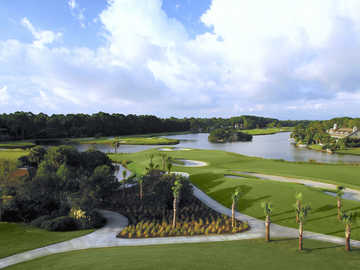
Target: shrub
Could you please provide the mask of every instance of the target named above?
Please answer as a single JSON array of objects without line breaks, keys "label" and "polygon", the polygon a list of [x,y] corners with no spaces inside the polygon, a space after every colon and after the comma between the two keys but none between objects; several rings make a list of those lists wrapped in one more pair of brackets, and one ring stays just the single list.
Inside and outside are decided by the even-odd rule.
[{"label": "shrub", "polygon": [[58,217],[51,220],[48,220],[42,223],[41,227],[47,230],[52,231],[70,231],[78,229],[78,226],[76,221],[74,218],[67,216],[60,216],[62,217]]},{"label": "shrub", "polygon": [[42,224],[47,221],[49,221],[52,217],[48,215],[43,215],[45,216],[41,216],[33,220],[30,225],[36,227],[42,228]]}]

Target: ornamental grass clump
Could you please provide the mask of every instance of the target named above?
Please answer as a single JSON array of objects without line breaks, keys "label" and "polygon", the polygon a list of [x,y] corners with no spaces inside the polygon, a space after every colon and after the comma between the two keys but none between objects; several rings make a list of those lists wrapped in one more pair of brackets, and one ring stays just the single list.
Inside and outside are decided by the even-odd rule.
[{"label": "ornamental grass clump", "polygon": [[119,238],[143,238],[156,237],[179,236],[209,235],[237,233],[247,230],[249,227],[247,223],[242,222],[238,222],[236,227],[231,227],[231,218],[227,217],[225,218],[220,216],[213,220],[207,224],[204,223],[199,220],[183,221],[178,220],[175,227],[172,226],[172,221],[168,222],[163,221],[160,223],[155,220],[146,222],[141,224],[139,223],[135,225],[130,225],[124,228],[118,235]]}]

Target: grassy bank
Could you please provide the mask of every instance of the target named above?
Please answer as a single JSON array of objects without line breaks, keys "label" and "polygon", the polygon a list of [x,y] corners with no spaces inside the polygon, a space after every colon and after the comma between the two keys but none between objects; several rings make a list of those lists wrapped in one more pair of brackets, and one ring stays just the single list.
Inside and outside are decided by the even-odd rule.
[{"label": "grassy bank", "polygon": [[175,139],[171,139],[160,137],[122,137],[118,138],[107,138],[85,139],[72,139],[71,142],[74,142],[82,144],[112,144],[116,141],[117,141],[121,144],[126,145],[174,145],[179,143],[179,140]]},{"label": "grassy bank", "polygon": [[248,240],[212,243],[179,244],[135,247],[120,247],[84,250],[52,255],[10,267],[9,270],[26,269],[30,270],[35,269],[59,270],[64,269],[88,270],[97,269],[124,269],[128,270],[139,269],[172,269],[176,270],[185,269],[204,269],[208,270],[229,269],[277,270],[282,269],[312,270],[325,269],[333,270],[338,269],[358,269],[360,261],[359,250],[355,250],[350,253],[344,251],[342,246],[310,240],[305,240],[304,245],[306,249],[302,252],[297,252],[297,239],[291,240],[282,240],[265,243],[261,240]]},{"label": "grassy bank", "polygon": [[360,155],[360,147],[355,147],[357,148],[350,148],[341,150],[337,150],[336,153],[339,154],[345,154],[356,155]]},{"label": "grassy bank", "polygon": [[[350,148],[338,150],[337,149],[334,153],[338,154],[351,155],[360,155],[360,147],[356,147],[354,148]],[[326,152],[327,151],[323,150],[321,145],[309,145],[308,148],[314,150]]]},{"label": "grassy bank", "polygon": [[93,230],[86,230],[67,232],[52,232],[22,224],[12,223],[0,222],[0,258],[6,257],[14,254],[41,247],[60,242],[64,241],[87,234]]},{"label": "grassy bank", "polygon": [[240,131],[251,135],[269,135],[278,133],[283,132],[289,132],[293,131],[293,127],[283,127],[281,128],[274,128],[256,129],[242,130]]},{"label": "grassy bank", "polygon": [[13,160],[15,161],[20,157],[24,155],[28,155],[29,153],[28,151],[20,149],[0,149],[0,160]]},{"label": "grassy bank", "polygon": [[24,149],[33,147],[36,145],[32,142],[24,141],[12,141],[10,142],[0,142],[0,148],[11,149]]}]

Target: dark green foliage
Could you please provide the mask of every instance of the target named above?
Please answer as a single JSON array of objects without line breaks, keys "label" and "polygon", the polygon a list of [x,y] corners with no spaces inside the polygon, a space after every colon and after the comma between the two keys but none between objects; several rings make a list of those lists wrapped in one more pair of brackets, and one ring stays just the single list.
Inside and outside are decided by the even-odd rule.
[{"label": "dark green foliage", "polygon": [[252,135],[247,134],[233,129],[224,129],[220,128],[214,130],[210,132],[208,139],[210,142],[217,143],[233,142],[238,141],[251,141],[252,139]]},{"label": "dark green foliage", "polygon": [[70,231],[78,229],[78,225],[75,219],[71,217],[67,216],[62,216],[49,220],[45,221],[41,224],[41,228],[51,231]]},{"label": "dark green foliage", "polygon": [[[4,181],[3,191],[5,196],[11,196],[9,200],[3,205],[3,220],[8,221],[13,221],[30,222],[36,219],[35,223],[40,227],[53,230],[63,230],[62,224],[68,225],[68,228],[74,228],[68,219],[52,221],[61,216],[68,216],[71,208],[79,208],[87,214],[85,220],[76,220],[76,228],[86,228],[101,227],[104,223],[103,219],[97,212],[91,211],[97,207],[104,207],[109,201],[105,199],[111,195],[119,186],[116,178],[114,175],[115,169],[107,155],[99,151],[91,150],[80,153],[73,147],[69,146],[60,146],[58,147],[50,147],[43,152],[44,148],[40,147],[35,147],[28,157],[30,163],[35,166],[34,170],[35,172],[17,181]],[[50,216],[52,220],[41,221],[44,216]]]},{"label": "dark green foliage", "polygon": [[[65,115],[54,114],[50,116],[42,113],[38,114],[34,114],[30,112],[17,112],[10,114],[4,114],[0,115],[0,129],[2,132],[0,139],[7,140],[40,139],[76,137],[93,137],[110,136],[132,134],[140,134],[166,132],[171,132],[186,131],[190,129],[190,123],[188,119],[181,119],[173,118],[163,119],[150,115],[133,115],[111,114],[100,112],[92,115],[82,114],[71,114]],[[46,141],[37,140],[37,143],[46,143]]]},{"label": "dark green foliage", "polygon": [[33,220],[30,224],[32,226],[41,228],[43,223],[52,219],[53,218],[49,215],[43,215],[45,216],[41,216]]}]

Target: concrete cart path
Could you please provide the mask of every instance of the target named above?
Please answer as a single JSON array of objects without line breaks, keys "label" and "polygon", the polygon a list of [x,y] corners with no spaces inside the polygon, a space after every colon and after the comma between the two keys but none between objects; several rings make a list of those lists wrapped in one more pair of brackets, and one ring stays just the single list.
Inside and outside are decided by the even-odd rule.
[{"label": "concrete cart path", "polygon": [[[14,255],[6,258],[0,259],[0,268],[4,268],[8,266],[45,256],[53,254],[82,249],[121,246],[137,246],[182,243],[188,243],[209,242],[252,239],[261,238],[265,236],[265,230],[264,221],[236,212],[236,218],[242,221],[248,222],[250,226],[250,230],[245,232],[231,235],[192,236],[180,237],[153,238],[141,239],[120,239],[115,237],[128,223],[127,218],[115,212],[104,210],[100,211],[107,219],[107,223],[103,228],[84,236],[67,241]],[[194,186],[194,195],[205,204],[220,213],[231,216],[231,209],[227,208],[211,198],[199,189]],[[271,236],[278,238],[294,238],[298,236],[298,230],[274,224],[271,224]],[[308,232],[304,232],[304,237],[322,241],[330,242],[338,244],[344,244],[344,238],[330,236],[317,233]],[[352,241],[352,246],[360,247],[360,241]]]},{"label": "concrete cart path", "polygon": [[[334,192],[324,192],[327,194],[332,196],[336,196],[335,191],[336,191],[337,185],[327,183],[319,182],[313,180],[301,179],[287,177],[270,175],[263,174],[257,173],[245,172],[235,171],[235,172],[240,174],[254,176],[261,179],[281,182],[296,183],[301,184],[312,187],[327,189],[334,190]],[[345,199],[357,201],[360,201],[360,191],[355,189],[345,188],[343,197]]]}]

